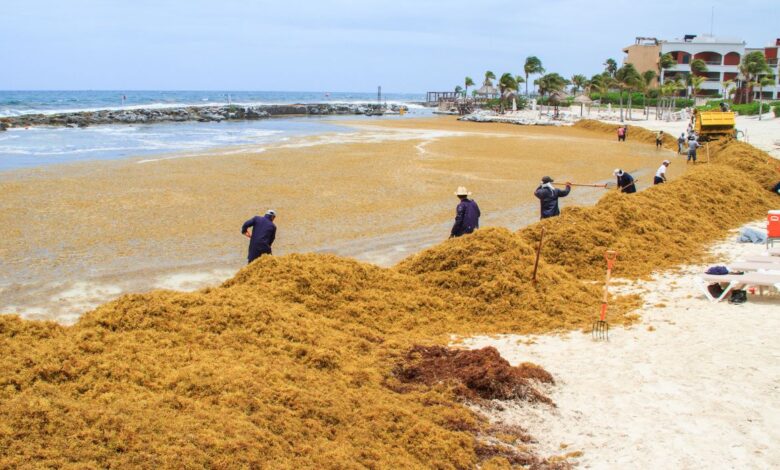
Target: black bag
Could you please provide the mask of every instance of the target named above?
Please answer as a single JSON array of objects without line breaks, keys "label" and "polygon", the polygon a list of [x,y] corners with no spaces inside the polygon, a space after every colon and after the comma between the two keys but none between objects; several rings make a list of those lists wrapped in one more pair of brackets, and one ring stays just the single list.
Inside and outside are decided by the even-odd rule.
[{"label": "black bag", "polygon": [[735,304],[741,304],[747,302],[747,291],[739,289],[741,290],[733,290],[730,298],[728,303]]},{"label": "black bag", "polygon": [[719,283],[715,283],[708,285],[707,289],[712,297],[716,299],[721,298],[719,297],[723,294],[724,290]]}]

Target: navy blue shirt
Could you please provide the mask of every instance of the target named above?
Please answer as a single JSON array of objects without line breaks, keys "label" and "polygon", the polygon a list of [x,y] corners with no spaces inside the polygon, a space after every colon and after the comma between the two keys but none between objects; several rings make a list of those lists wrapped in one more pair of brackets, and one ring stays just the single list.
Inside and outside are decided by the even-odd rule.
[{"label": "navy blue shirt", "polygon": [[541,219],[560,215],[558,200],[560,197],[564,197],[568,195],[571,189],[570,186],[563,190],[559,189],[552,189],[540,185],[536,190],[534,194],[540,200],[541,206]]},{"label": "navy blue shirt", "polygon": [[456,209],[456,215],[455,222],[451,231],[451,236],[456,237],[466,234],[472,233],[475,229],[479,228],[479,218],[481,214],[478,206],[476,202],[468,199],[463,199],[458,205]]},{"label": "navy blue shirt", "polygon": [[271,254],[271,247],[275,239],[276,230],[276,226],[271,220],[271,216],[267,215],[263,216],[256,216],[246,221],[242,227],[241,233],[245,234],[250,227],[252,227],[252,231],[249,248],[249,258],[254,258],[253,255],[257,255],[261,253]]},{"label": "navy blue shirt", "polygon": [[634,178],[628,173],[624,172],[623,174],[617,177],[617,184],[623,193],[636,193],[636,185],[631,183],[634,183]]}]

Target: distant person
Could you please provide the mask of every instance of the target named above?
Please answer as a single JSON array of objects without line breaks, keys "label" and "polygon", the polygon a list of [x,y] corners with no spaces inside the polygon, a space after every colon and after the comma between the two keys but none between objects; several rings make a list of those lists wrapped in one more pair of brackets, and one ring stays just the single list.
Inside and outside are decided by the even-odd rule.
[{"label": "distant person", "polygon": [[719,104],[721,112],[726,112],[730,111],[730,108],[728,104],[724,101],[723,101]]},{"label": "distant person", "polygon": [[685,133],[683,132],[677,140],[678,146],[678,154],[683,154],[683,148],[686,141]]},{"label": "distant person", "polygon": [[656,138],[655,142],[656,144],[656,148],[662,147],[663,141],[664,132],[662,131],[658,131],[655,136]]},{"label": "distant person", "polygon": [[668,160],[664,160],[661,165],[658,169],[654,178],[654,185],[665,183],[667,180],[666,175],[666,171],[671,162]]},{"label": "distant person", "polygon": [[625,172],[621,169],[615,169],[613,173],[617,178],[617,187],[624,193],[636,193],[636,188],[634,178],[629,174]]},{"label": "distant person", "polygon": [[626,131],[625,127],[622,126],[617,129],[618,142],[619,141],[625,141],[626,135]]},{"label": "distant person", "polygon": [[690,162],[692,160],[695,165],[697,158],[697,149],[700,145],[697,140],[688,140],[688,151],[686,163]]},{"label": "distant person", "polygon": [[[275,239],[276,229],[274,222],[277,213],[273,210],[268,210],[263,217],[255,216],[244,223],[242,227],[241,233],[250,239],[248,254],[248,263],[250,263],[264,254],[272,254],[271,247]],[[247,232],[251,226],[251,232]]]},{"label": "distant person", "polygon": [[571,192],[571,183],[567,182],[564,190],[558,189],[553,186],[554,180],[548,176],[542,178],[541,183],[534,193],[537,198],[540,199],[541,207],[541,219],[543,219],[560,215],[560,211],[558,203],[558,198],[565,197]]},{"label": "distant person", "polygon": [[467,191],[466,187],[460,186],[455,193],[460,201],[456,209],[456,216],[454,224],[452,228],[450,238],[459,237],[463,235],[472,233],[479,228],[479,218],[481,215],[480,210],[477,204],[474,200],[468,198],[472,193]]}]

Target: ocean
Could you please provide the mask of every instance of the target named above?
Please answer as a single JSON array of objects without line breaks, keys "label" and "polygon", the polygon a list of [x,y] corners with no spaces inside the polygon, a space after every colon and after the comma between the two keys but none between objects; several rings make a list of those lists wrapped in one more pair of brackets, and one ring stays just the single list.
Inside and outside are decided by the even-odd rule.
[{"label": "ocean", "polygon": [[[82,161],[116,159],[128,157],[183,152],[202,152],[215,148],[238,146],[259,146],[300,136],[324,133],[350,133],[351,129],[339,125],[339,121],[354,120],[398,119],[430,114],[429,110],[413,104],[424,99],[422,94],[389,94],[381,95],[388,104],[405,104],[411,108],[406,116],[365,117],[361,116],[336,116],[277,118],[254,121],[209,122],[103,125],[85,128],[35,127],[27,129],[13,128],[0,133],[0,171]],[[88,111],[103,109],[154,108],[234,104],[244,105],[307,103],[376,103],[376,93],[322,92],[204,91],[0,91],[0,118],[33,113],[54,113]]]}]

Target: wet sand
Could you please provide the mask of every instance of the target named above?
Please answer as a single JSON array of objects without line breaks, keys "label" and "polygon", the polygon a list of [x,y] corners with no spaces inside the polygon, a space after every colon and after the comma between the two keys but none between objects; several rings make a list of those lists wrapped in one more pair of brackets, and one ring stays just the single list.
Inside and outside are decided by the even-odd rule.
[{"label": "wet sand", "polygon": [[[569,128],[549,128],[457,122],[453,117],[352,123],[355,133],[312,136],[259,148],[251,146],[221,150],[189,158],[153,157],[53,166],[0,173],[0,313],[18,312],[28,318],[48,318],[71,324],[83,312],[120,294],[157,288],[194,289],[224,280],[245,263],[246,239],[239,234],[242,221],[271,207],[278,211],[278,235],[274,250],[277,255],[294,252],[330,252],[387,266],[448,236],[457,200],[452,194],[458,185],[468,186],[483,211],[482,225],[518,228],[538,219],[538,202],[532,194],[541,176],[548,174],[560,181],[611,182],[613,168],[624,168],[639,178],[639,188],[648,186],[661,160],[671,158],[670,177],[683,173],[682,160],[670,152],[630,141],[622,144],[604,136]],[[561,206],[593,204],[605,190],[576,188]]]}]

